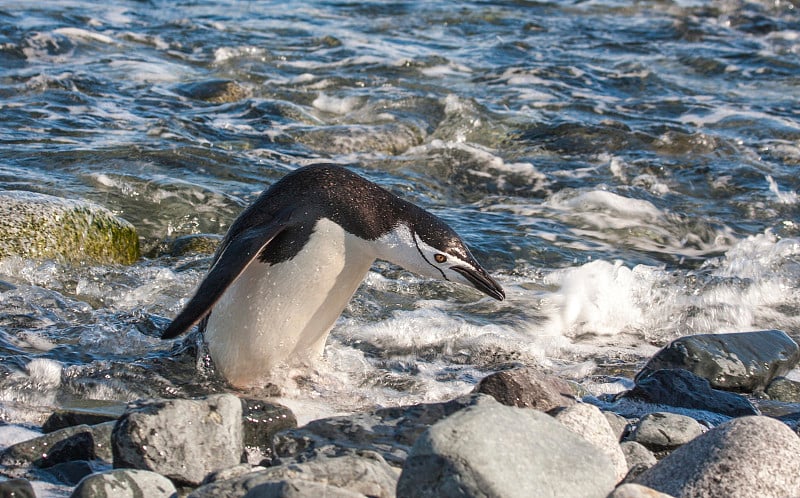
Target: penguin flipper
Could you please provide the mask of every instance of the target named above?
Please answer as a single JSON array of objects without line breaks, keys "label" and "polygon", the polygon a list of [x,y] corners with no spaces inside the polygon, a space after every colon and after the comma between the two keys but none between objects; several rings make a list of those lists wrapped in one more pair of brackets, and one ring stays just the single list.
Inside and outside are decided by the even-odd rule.
[{"label": "penguin flipper", "polygon": [[227,289],[274,238],[290,225],[291,211],[280,213],[267,224],[259,225],[245,230],[232,239],[222,250],[199,287],[195,294],[161,335],[161,339],[170,339],[178,336],[185,332],[209,314],[212,308],[221,297]]}]

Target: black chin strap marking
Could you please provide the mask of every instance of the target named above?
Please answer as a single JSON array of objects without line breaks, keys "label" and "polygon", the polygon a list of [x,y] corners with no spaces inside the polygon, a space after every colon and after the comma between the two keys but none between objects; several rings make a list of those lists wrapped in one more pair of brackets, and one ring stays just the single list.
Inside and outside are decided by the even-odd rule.
[{"label": "black chin strap marking", "polygon": [[413,240],[418,251],[423,260],[431,266],[441,273],[443,279],[449,281],[444,272],[437,266],[431,263],[420,248],[416,234],[413,230],[411,230],[412,236],[412,240]]}]

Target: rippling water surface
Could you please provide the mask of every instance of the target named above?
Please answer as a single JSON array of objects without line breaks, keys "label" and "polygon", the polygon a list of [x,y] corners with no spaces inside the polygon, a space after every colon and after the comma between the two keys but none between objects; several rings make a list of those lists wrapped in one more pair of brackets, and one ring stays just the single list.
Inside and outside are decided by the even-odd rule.
[{"label": "rippling water surface", "polygon": [[0,261],[0,395],[4,419],[23,422],[31,409],[52,407],[72,397],[111,399],[198,394],[227,388],[179,351],[181,342],[160,342],[157,335],[189,297],[207,269],[209,255],[193,252],[177,256],[162,250],[170,241],[185,234],[220,234],[259,192],[294,167],[323,160],[343,164],[440,215],[458,231],[508,291],[502,304],[464,288],[428,281],[384,263],[377,263],[335,328],[316,370],[287,374],[282,398],[305,420],[321,414],[451,397],[469,390],[485,373],[519,363],[537,365],[574,379],[596,393],[620,388],[611,376],[631,374],[646,356],[671,339],[685,334],[782,328],[798,339],[800,292],[800,175],[800,5],[795,1],[743,1],[423,2],[91,1],[0,2],[0,188],[40,192],[99,203],[137,226],[145,256],[132,266],[94,266],[11,258]]}]

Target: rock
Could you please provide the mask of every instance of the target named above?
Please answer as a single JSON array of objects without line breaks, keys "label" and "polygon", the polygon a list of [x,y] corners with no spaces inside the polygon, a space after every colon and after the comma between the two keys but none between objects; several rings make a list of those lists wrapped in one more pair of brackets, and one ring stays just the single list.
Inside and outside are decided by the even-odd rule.
[{"label": "rock", "polygon": [[253,488],[244,496],[247,498],[309,498],[313,497],[336,498],[367,498],[363,494],[350,491],[345,489],[337,488],[325,484],[308,481],[298,480],[282,480],[284,481],[268,482],[259,485]]},{"label": "rock", "polygon": [[690,417],[678,414],[663,412],[655,412],[646,415],[640,420],[630,438],[631,440],[639,443],[653,451],[670,451],[689,442],[704,432],[703,426]]},{"label": "rock", "polygon": [[388,462],[401,466],[415,440],[432,424],[466,407],[486,403],[495,403],[491,397],[483,394],[471,394],[445,402],[386,408],[370,412],[315,420],[303,427],[282,432],[275,436],[275,454],[282,459],[292,458],[304,460],[320,456],[338,456],[345,453],[360,450],[377,451]]},{"label": "rock", "polygon": [[242,399],[243,409],[243,419],[244,443],[245,447],[258,447],[266,456],[271,456],[273,451],[273,437],[280,431],[297,427],[297,421],[295,416],[289,408],[279,404],[253,399]]},{"label": "rock", "polygon": [[713,412],[733,417],[759,414],[757,409],[746,398],[734,393],[712,389],[706,379],[697,376],[686,370],[678,369],[674,370],[658,370],[638,381],[635,387],[620,396],[652,403]]},{"label": "rock", "polygon": [[628,471],[628,466],[619,444],[618,438],[612,429],[607,419],[597,407],[587,404],[581,403],[563,409],[555,415],[555,419],[603,452],[611,460],[616,472],[617,482],[623,479]]},{"label": "rock", "polygon": [[219,394],[200,399],[152,400],[134,403],[119,420],[113,430],[112,443],[115,468],[127,467],[157,472],[177,482],[192,485],[199,485],[210,472],[240,464],[243,452],[242,403],[236,396],[229,394]]},{"label": "rock", "polygon": [[630,424],[630,422],[624,417],[615,413],[608,411],[603,411],[602,413],[606,418],[614,434],[618,441],[622,440]]},{"label": "rock", "polygon": [[34,490],[31,484],[27,479],[21,478],[14,479],[10,479],[6,481],[0,482],[0,498],[36,498]]},{"label": "rock", "polygon": [[95,446],[94,450],[96,459],[111,463],[113,462],[112,439],[113,430],[116,424],[116,421],[111,421],[91,426],[92,432],[94,436]]},{"label": "rock", "polygon": [[783,377],[779,377],[772,380],[765,390],[767,395],[772,399],[778,401],[794,403],[800,403],[800,383]]},{"label": "rock", "polygon": [[637,465],[641,465],[647,468],[651,467],[657,463],[657,460],[654,454],[645,446],[635,441],[622,441],[620,446],[626,461],[629,469],[630,469]]},{"label": "rock", "polygon": [[13,255],[37,259],[60,258],[70,261],[81,262],[131,264],[139,258],[139,240],[135,229],[130,223],[115,216],[108,210],[90,202],[67,199],[25,191],[0,191],[0,259]]},{"label": "rock", "polygon": [[491,396],[501,403],[510,406],[527,407],[546,412],[556,407],[569,406],[576,403],[570,385],[565,381],[557,377],[545,374],[534,368],[527,367],[497,372],[484,377],[476,387],[475,392],[487,394]]},{"label": "rock", "polygon": [[614,490],[614,492],[609,495],[608,498],[672,498],[671,496],[641,485],[633,483],[627,483],[621,485]]},{"label": "rock", "polygon": [[235,81],[220,79],[211,79],[209,80],[200,81],[178,85],[175,89],[176,93],[194,99],[218,104],[235,102],[246,98],[248,94],[247,90]]},{"label": "rock", "polygon": [[104,442],[102,429],[95,429],[85,425],[81,425],[60,430],[10,446],[0,454],[0,465],[8,467],[20,467],[30,465],[34,465],[41,468],[46,468],[56,464],[72,460],[91,460],[97,458],[98,451],[97,446],[107,445],[107,441]]},{"label": "rock", "polygon": [[481,404],[461,410],[430,427],[415,443],[404,465],[397,488],[397,497],[516,497],[549,496],[590,498],[606,496],[614,487],[616,481],[615,470],[609,458],[599,450],[549,416],[539,411],[506,406],[495,402]]},{"label": "rock", "polygon": [[784,375],[800,362],[800,348],[790,337],[780,330],[720,334],[706,334],[682,337],[675,340],[656,353],[639,373],[635,377],[637,384],[659,369],[684,369],[708,380],[713,388],[743,392],[751,392],[764,389],[774,377]]},{"label": "rock", "polygon": [[174,239],[164,241],[158,244],[152,249],[148,251],[147,256],[153,258],[164,256],[179,257],[194,254],[198,254],[213,255],[222,239],[222,235],[212,234],[189,234]]},{"label": "rock", "polygon": [[47,469],[47,473],[52,475],[61,482],[73,487],[80,482],[84,477],[94,472],[91,466],[87,461],[81,460],[70,461],[57,464]]},{"label": "rock", "polygon": [[143,470],[129,469],[117,469],[89,475],[80,482],[71,495],[71,498],[173,498],[178,496],[175,486],[169,479],[157,473]]},{"label": "rock", "polygon": [[123,414],[128,404],[116,401],[92,400],[74,400],[74,401],[66,403],[60,408],[55,410],[52,414],[44,423],[42,427],[43,432],[48,433],[60,429],[77,425],[93,425],[116,420]]},{"label": "rock", "polygon": [[[363,452],[359,455],[347,455],[333,458],[321,457],[305,462],[288,464],[247,473],[238,478],[211,483],[197,489],[188,496],[192,498],[234,498],[257,493],[256,489],[266,490],[271,487],[277,489],[274,485],[280,482],[296,483],[300,481],[329,486],[328,491],[345,490],[358,496],[362,495],[381,498],[389,498],[394,496],[397,483],[397,473],[376,452]],[[311,494],[307,496],[327,496],[323,494]],[[285,496],[278,494],[274,496]]]},{"label": "rock", "polygon": [[800,439],[785,424],[767,417],[756,416],[735,419],[720,425],[679,448],[637,478],[635,482],[674,496],[728,496],[742,498],[773,496],[800,496],[800,461],[797,457],[800,452]]}]

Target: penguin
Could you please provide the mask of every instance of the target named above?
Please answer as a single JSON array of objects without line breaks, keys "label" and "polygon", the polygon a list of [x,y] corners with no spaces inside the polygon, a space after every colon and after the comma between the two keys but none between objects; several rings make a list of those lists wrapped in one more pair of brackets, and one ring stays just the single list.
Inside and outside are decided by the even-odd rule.
[{"label": "penguin", "polygon": [[342,166],[327,164],[317,164],[298,168],[274,183],[237,217],[222,240],[207,274],[194,295],[163,332],[162,339],[175,338],[199,323],[210,355],[219,373],[233,386],[239,388],[258,387],[268,380],[277,367],[312,362],[321,356],[330,330],[376,259],[385,260],[423,276],[466,284],[498,300],[505,299],[504,290],[475,259],[461,238],[441,219]]}]

